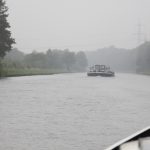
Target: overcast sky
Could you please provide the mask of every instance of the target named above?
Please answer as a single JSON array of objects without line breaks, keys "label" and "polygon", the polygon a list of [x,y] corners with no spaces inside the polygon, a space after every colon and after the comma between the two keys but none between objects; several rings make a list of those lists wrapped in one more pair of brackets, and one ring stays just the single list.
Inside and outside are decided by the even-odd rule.
[{"label": "overcast sky", "polygon": [[150,0],[6,0],[7,4],[9,8],[9,20],[13,37],[15,37],[17,44],[13,46],[25,52],[30,52],[33,50],[41,51],[45,51],[49,48],[58,48],[63,49],[68,48],[73,51],[84,50],[93,50],[107,46],[114,45],[118,47],[128,48],[132,48],[136,46],[137,42],[137,36],[136,34],[138,29],[137,26],[140,21],[142,25],[142,30],[144,34],[142,39],[146,38],[146,36],[148,40],[150,36]]}]

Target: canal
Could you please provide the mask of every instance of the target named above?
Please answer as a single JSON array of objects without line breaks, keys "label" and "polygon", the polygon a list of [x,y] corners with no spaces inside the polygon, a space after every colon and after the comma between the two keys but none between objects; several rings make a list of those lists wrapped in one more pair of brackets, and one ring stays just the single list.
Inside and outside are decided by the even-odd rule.
[{"label": "canal", "polygon": [[142,75],[117,73],[115,77],[87,77],[85,73],[74,73],[70,74],[61,74],[45,76],[37,76],[13,77],[0,79],[0,150],[101,150],[137,131],[150,125],[150,77]]}]

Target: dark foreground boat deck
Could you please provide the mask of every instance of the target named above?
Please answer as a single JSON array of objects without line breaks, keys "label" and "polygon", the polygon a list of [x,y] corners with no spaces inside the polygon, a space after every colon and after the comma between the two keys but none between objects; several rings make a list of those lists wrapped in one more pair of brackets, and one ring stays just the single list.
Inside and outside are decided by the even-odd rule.
[{"label": "dark foreground boat deck", "polygon": [[115,144],[105,150],[150,150],[150,127],[148,127],[144,129],[124,139]]}]

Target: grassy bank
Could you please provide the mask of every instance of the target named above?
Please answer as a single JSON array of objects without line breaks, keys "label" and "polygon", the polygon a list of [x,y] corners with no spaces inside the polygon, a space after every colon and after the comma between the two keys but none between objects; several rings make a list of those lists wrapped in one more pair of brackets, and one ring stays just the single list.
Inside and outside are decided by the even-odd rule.
[{"label": "grassy bank", "polygon": [[3,68],[1,72],[1,77],[7,77],[20,76],[24,76],[39,75],[48,75],[62,73],[66,73],[66,72],[65,70],[57,69],[47,69],[31,68],[20,69],[16,68]]},{"label": "grassy bank", "polygon": [[145,75],[150,75],[150,72],[141,72],[138,74]]},{"label": "grassy bank", "polygon": [[137,71],[136,73],[138,74],[145,75],[150,75],[150,71]]}]

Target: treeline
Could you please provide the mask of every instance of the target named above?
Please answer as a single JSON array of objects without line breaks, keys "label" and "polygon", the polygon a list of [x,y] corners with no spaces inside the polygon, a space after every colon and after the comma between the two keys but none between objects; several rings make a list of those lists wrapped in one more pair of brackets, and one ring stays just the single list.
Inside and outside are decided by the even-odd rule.
[{"label": "treeline", "polygon": [[25,54],[22,52],[16,49],[14,49],[8,53],[7,54],[4,58],[3,61],[3,68],[12,69],[12,68],[21,69],[38,69],[59,70],[65,72],[80,72],[85,71],[86,67],[87,67],[88,63],[85,53],[81,51],[76,53],[74,52],[72,52],[66,49],[67,50],[60,50],[56,49],[52,50],[50,49],[45,52],[46,53],[33,51],[33,52],[29,54]]},{"label": "treeline", "polygon": [[93,51],[86,52],[87,57],[88,59],[89,65],[98,64],[104,64],[108,65],[114,70],[120,72],[130,72],[141,73],[145,73],[150,74],[150,42],[146,42],[133,49],[129,49],[117,48],[113,46],[107,47]]},{"label": "treeline", "polygon": [[135,50],[131,50],[120,48],[118,48],[114,46],[109,46],[111,47],[106,47],[93,51],[86,52],[87,57],[88,59],[89,65],[98,64],[102,64],[109,65],[114,71],[121,72],[136,72],[136,52]]},{"label": "treeline", "polygon": [[[24,74],[28,75],[33,74],[48,74],[52,73],[71,72],[81,72],[86,70],[88,64],[91,65],[98,64],[102,64],[109,65],[114,71],[123,72],[130,72],[150,74],[150,42],[146,42],[136,48],[132,49],[123,49],[117,48],[113,46],[100,49],[99,49],[95,51],[83,52],[81,51],[76,53],[68,50],[66,50],[50,49],[45,52],[46,53],[33,51],[33,52],[29,54],[25,54],[22,52],[16,49],[14,49],[8,53],[7,54],[2,61],[3,71],[1,72],[7,72],[7,74],[11,76],[12,74],[12,70],[14,75],[20,75]],[[19,72],[24,72],[22,73]]]},{"label": "treeline", "polygon": [[137,73],[143,73],[150,74],[150,42],[145,42],[145,43],[136,48],[137,52],[137,60],[136,58],[137,70],[136,68]]}]

